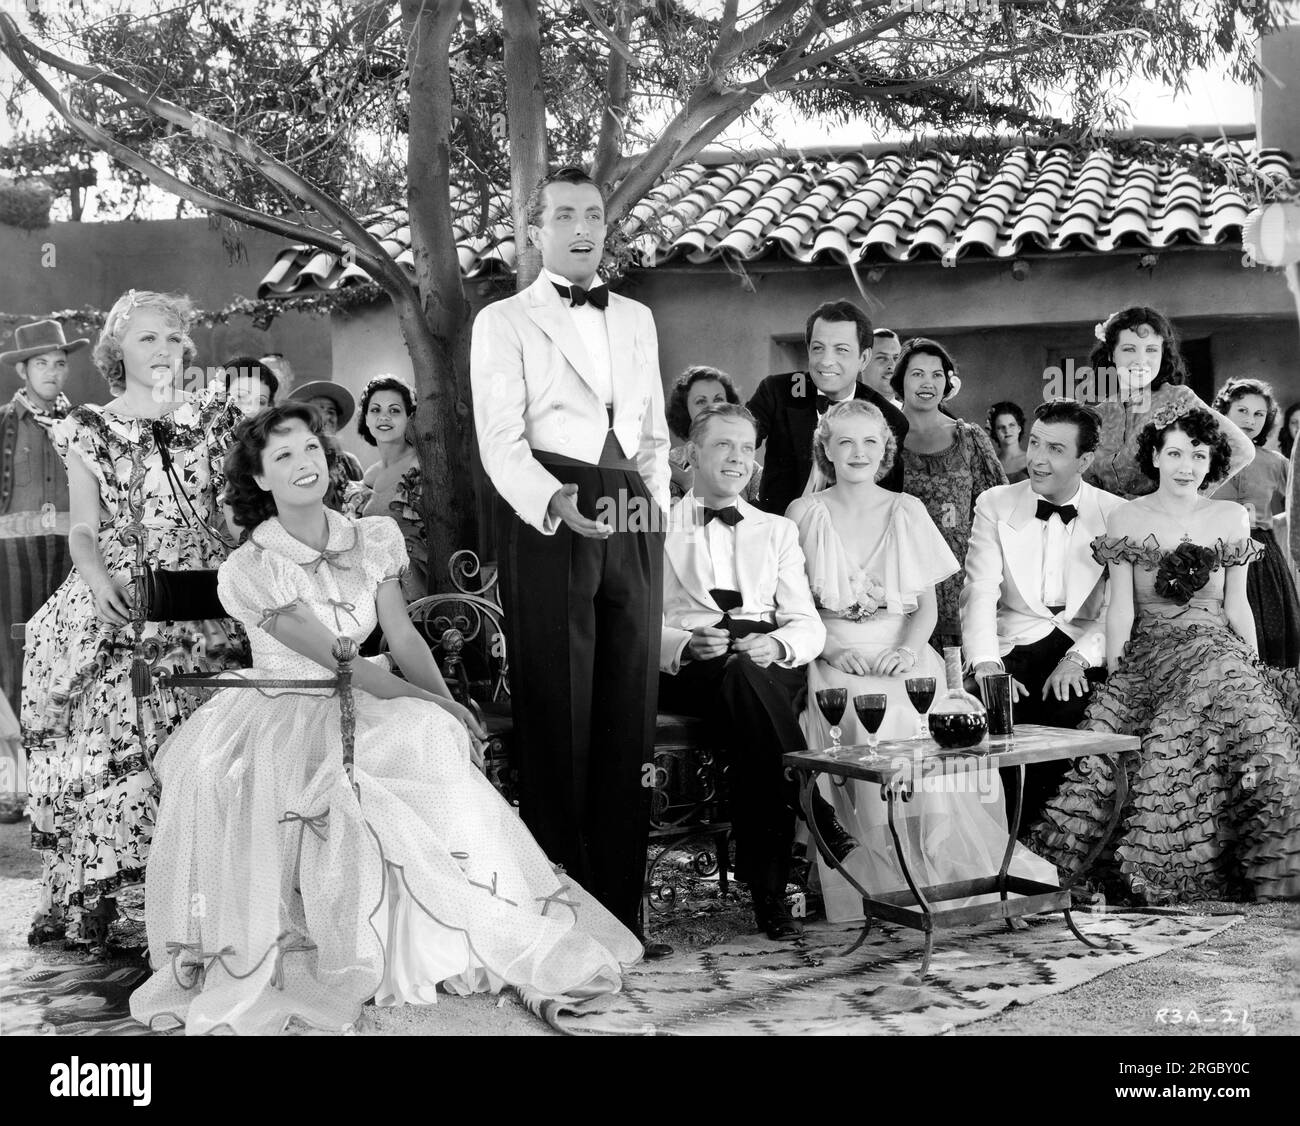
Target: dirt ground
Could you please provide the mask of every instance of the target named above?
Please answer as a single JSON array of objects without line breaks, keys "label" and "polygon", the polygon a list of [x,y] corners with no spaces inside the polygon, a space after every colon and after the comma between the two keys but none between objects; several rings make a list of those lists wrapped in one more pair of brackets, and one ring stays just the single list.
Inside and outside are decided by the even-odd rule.
[{"label": "dirt ground", "polygon": [[[1115,970],[1075,988],[955,1029],[956,1036],[1054,1035],[1295,1035],[1300,1033],[1300,908],[1295,904],[1202,904],[1188,905],[1193,913],[1242,912],[1243,920],[1208,942]],[[557,1035],[510,994],[501,996],[441,997],[436,1005],[422,1008],[367,1009],[361,1035]],[[26,932],[35,901],[36,856],[27,848],[27,824],[0,825],[0,967],[35,966],[38,952],[26,945]],[[705,947],[753,925],[743,893],[682,916],[660,928],[656,935],[683,950]],[[38,955],[43,963],[78,961],[80,956],[43,948]]]}]

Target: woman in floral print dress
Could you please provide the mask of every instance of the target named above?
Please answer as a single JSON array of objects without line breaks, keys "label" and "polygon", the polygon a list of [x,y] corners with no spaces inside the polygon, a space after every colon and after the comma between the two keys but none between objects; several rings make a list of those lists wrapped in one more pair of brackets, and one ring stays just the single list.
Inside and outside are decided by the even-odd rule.
[{"label": "woman in floral print dress", "polygon": [[[65,937],[70,943],[102,943],[115,910],[116,891],[142,881],[159,798],[148,760],[194,705],[156,691],[145,700],[140,730],[131,683],[132,633],[128,623],[132,545],[122,535],[132,520],[128,496],[134,449],[143,453],[143,517],[151,566],[179,570],[216,568],[228,552],[211,528],[220,523],[216,498],[224,486],[219,469],[240,413],[214,390],[191,396],[175,389],[182,365],[194,354],[188,331],[193,309],[186,298],[131,290],[109,313],[93,356],[117,396],[109,404],[80,406],[54,427],[53,437],[69,471],[74,572],[28,623],[21,720],[29,761],[29,805],[34,847],[44,859],[31,942]],[[243,632],[229,620],[148,623],[143,636],[161,647],[157,665],[165,669],[216,669],[242,655]]]}]

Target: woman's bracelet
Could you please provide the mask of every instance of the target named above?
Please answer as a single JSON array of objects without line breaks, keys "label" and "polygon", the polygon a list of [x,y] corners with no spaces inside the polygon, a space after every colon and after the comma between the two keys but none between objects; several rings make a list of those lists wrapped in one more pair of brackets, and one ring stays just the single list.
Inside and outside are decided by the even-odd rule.
[{"label": "woman's bracelet", "polygon": [[906,645],[900,645],[895,647],[896,652],[907,655],[910,659],[912,668],[917,664],[918,660],[916,652]]}]

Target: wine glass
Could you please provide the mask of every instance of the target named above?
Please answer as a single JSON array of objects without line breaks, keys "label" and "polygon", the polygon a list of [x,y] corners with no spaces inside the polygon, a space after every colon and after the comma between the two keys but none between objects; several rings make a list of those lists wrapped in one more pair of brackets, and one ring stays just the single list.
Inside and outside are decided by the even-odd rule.
[{"label": "wine glass", "polygon": [[872,693],[857,695],[852,699],[858,717],[868,734],[868,745],[872,753],[867,758],[872,759],[879,757],[875,753],[875,748],[879,745],[878,732],[886,714],[888,698],[885,694]]},{"label": "wine glass", "polygon": [[906,679],[905,686],[909,699],[918,713],[920,724],[918,734],[913,738],[918,740],[930,738],[925,716],[933,702],[936,689],[936,677],[916,677]]},{"label": "wine glass", "polygon": [[832,745],[829,752],[833,758],[837,755],[840,749],[841,728],[838,726],[847,706],[848,692],[847,687],[819,689],[816,693],[816,700],[821,711],[830,726]]}]

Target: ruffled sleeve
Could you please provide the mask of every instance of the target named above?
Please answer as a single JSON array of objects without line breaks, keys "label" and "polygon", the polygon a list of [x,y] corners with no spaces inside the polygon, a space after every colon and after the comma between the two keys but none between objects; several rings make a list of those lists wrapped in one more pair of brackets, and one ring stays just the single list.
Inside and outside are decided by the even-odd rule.
[{"label": "ruffled sleeve", "polygon": [[389,511],[401,531],[408,558],[408,582],[403,582],[408,595],[425,593],[428,570],[428,550],[426,529],[422,511],[423,497],[422,472],[417,464],[406,471],[397,482],[393,498],[389,505]]},{"label": "ruffled sleeve", "polygon": [[898,494],[893,507],[891,520],[881,547],[869,569],[879,573],[886,591],[887,607],[891,613],[910,613],[916,609],[920,595],[960,571],[960,564],[920,500],[907,494]]},{"label": "ruffled sleeve", "polygon": [[833,612],[843,611],[853,604],[854,600],[848,562],[824,504],[817,497],[805,497],[794,500],[785,514],[796,524],[808,574],[810,590],[818,607]]},{"label": "ruffled sleeve", "polygon": [[218,592],[222,605],[249,630],[268,626],[279,614],[296,607],[303,597],[304,571],[275,553],[264,550],[252,543],[246,543],[237,549],[218,569]]},{"label": "ruffled sleeve", "polygon": [[1124,563],[1144,566],[1151,568],[1158,566],[1161,553],[1157,544],[1138,544],[1126,536],[1110,536],[1102,535],[1093,539],[1090,544],[1094,559],[1103,566],[1113,563]]},{"label": "ruffled sleeve", "polygon": [[368,575],[376,585],[395,580],[400,581],[408,569],[410,562],[401,529],[390,516],[364,517],[356,521],[356,528],[362,539],[363,564]]},{"label": "ruffled sleeve", "polygon": [[1250,538],[1245,539],[1226,542],[1221,540],[1218,545],[1220,566],[1226,567],[1247,565],[1262,557],[1266,552],[1263,544]]}]

